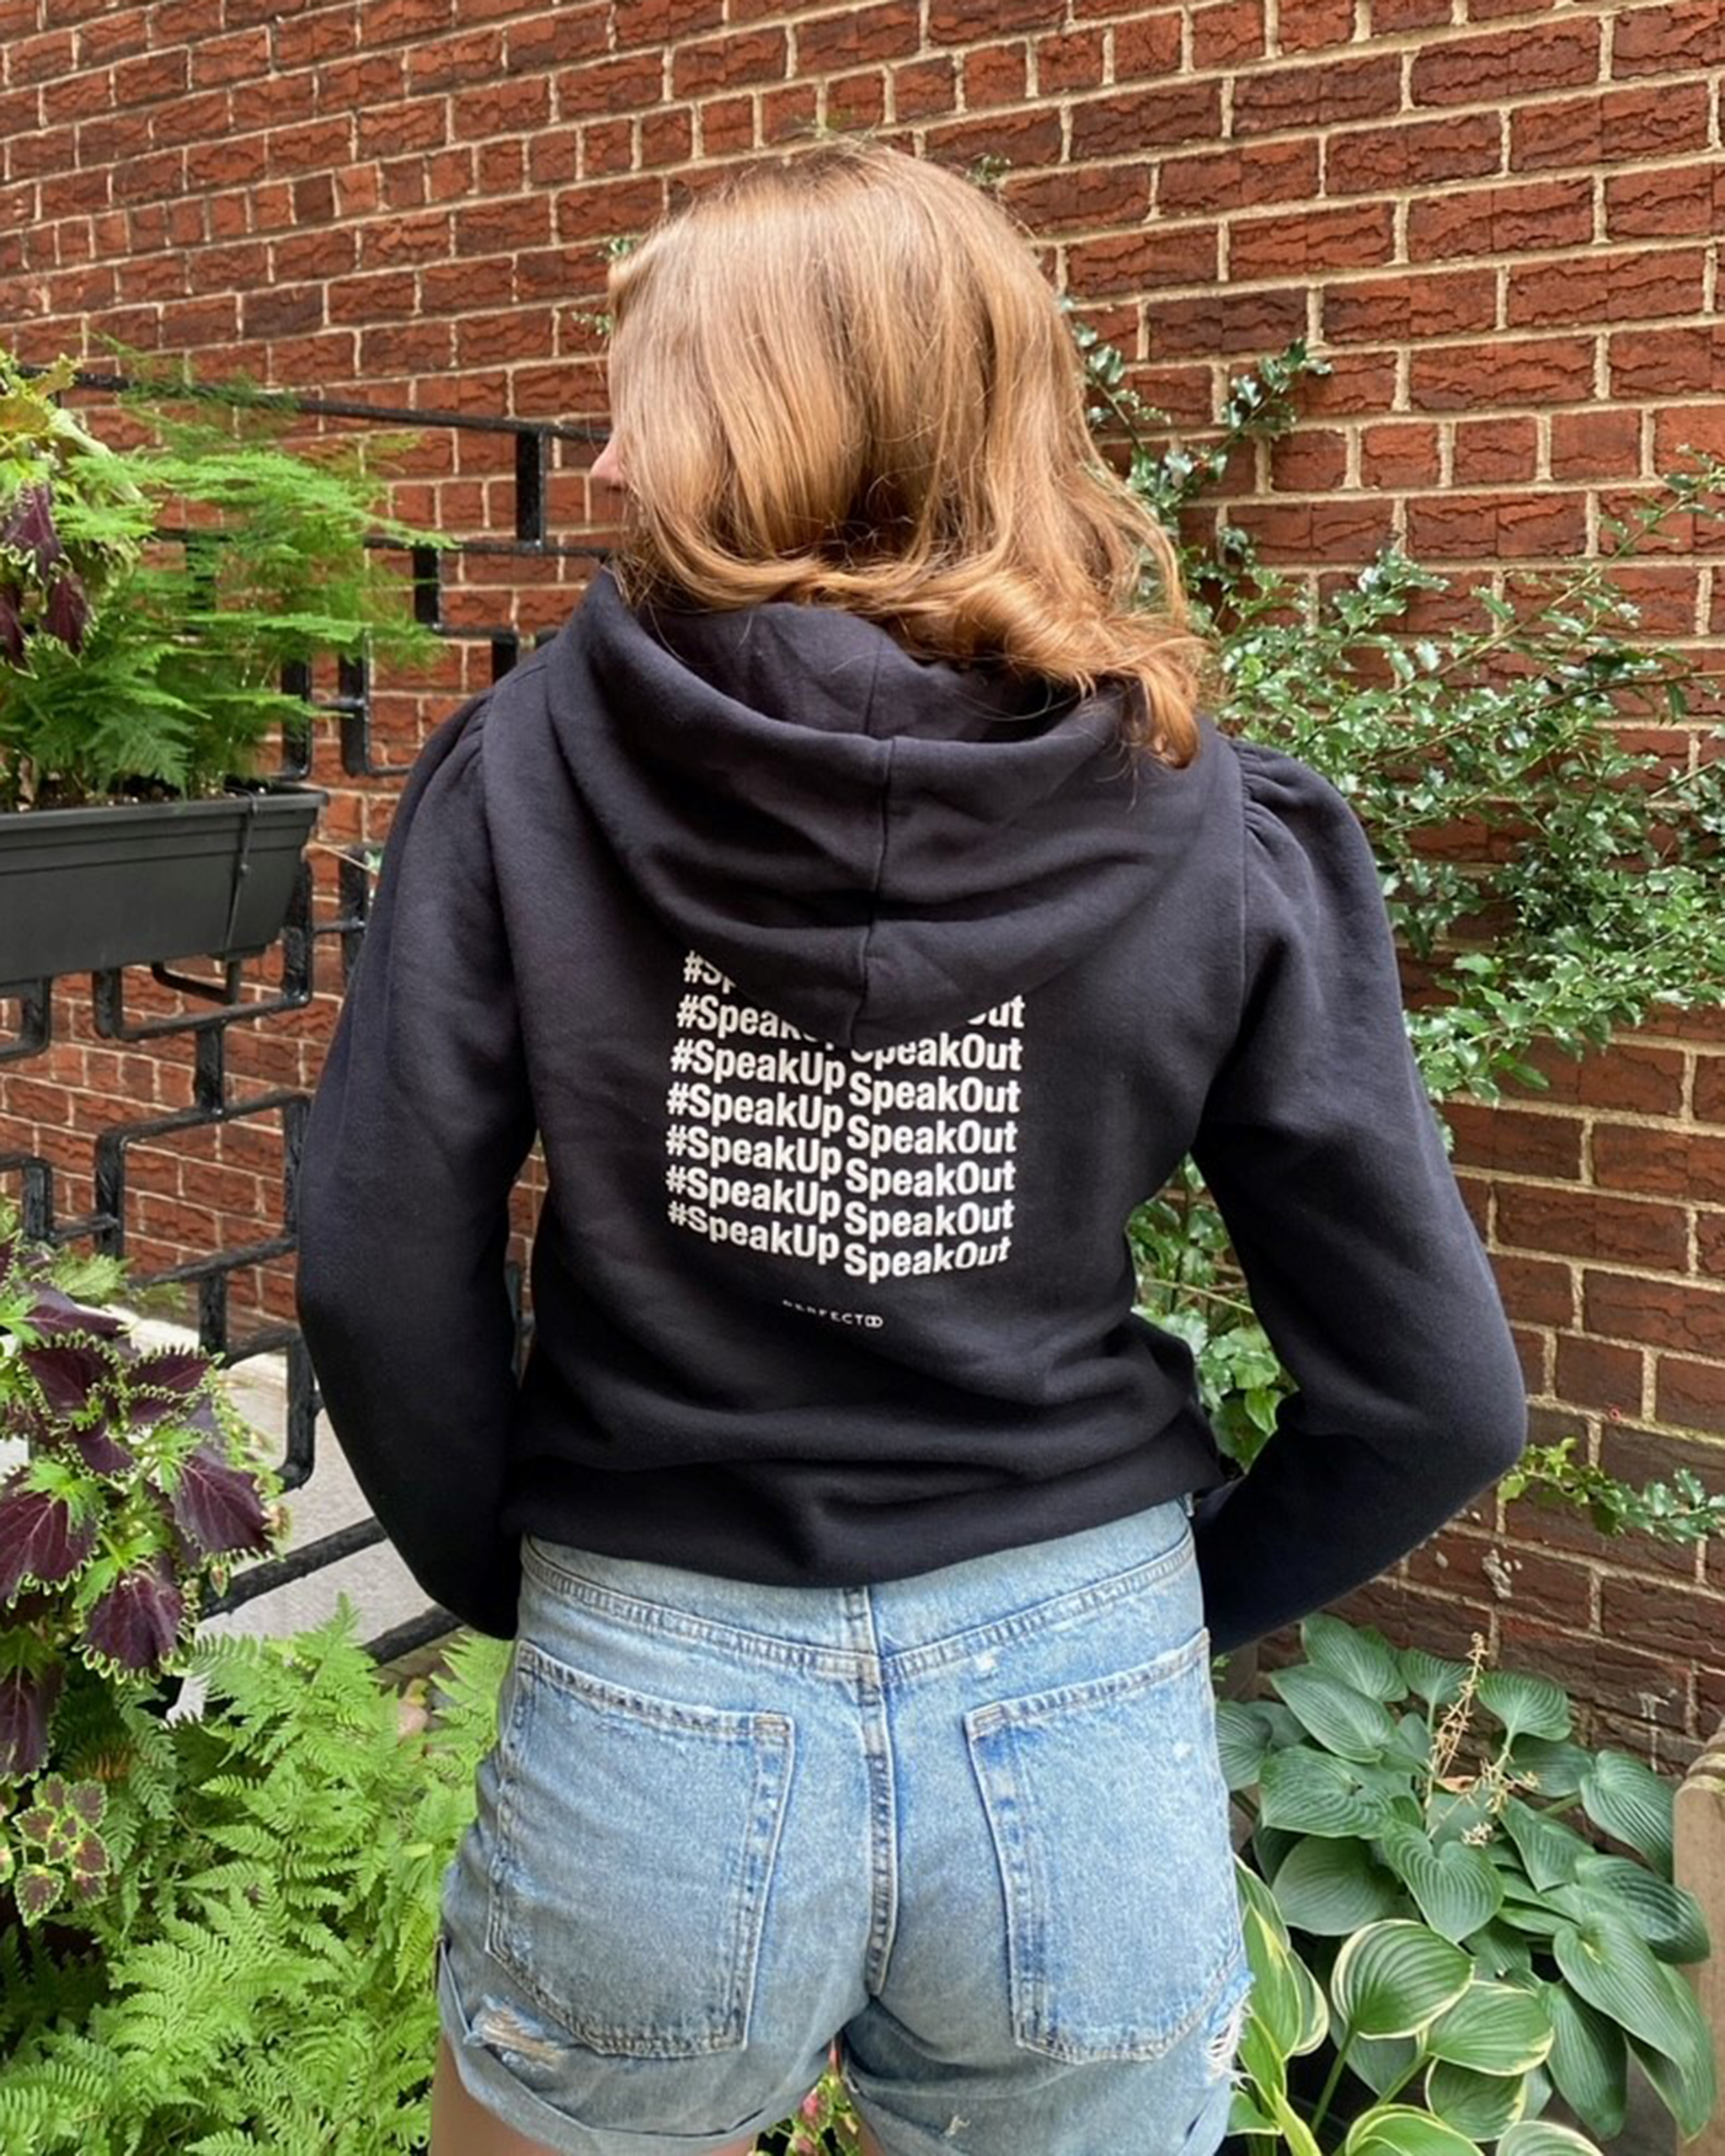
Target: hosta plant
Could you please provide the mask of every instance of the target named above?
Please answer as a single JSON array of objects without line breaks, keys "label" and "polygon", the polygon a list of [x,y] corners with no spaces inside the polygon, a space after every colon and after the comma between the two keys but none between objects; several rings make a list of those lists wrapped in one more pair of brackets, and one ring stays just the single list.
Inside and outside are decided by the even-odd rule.
[{"label": "hosta plant", "polygon": [[101,1305],[121,1284],[123,1261],[77,1257],[22,1235],[15,1209],[0,1198],[0,1436],[23,1444],[23,1458],[0,1476],[0,1913],[10,1897],[25,1924],[100,1893],[111,1872],[106,1786],[100,1773],[65,1771],[72,1737],[99,1763],[123,1737],[126,1721],[189,1657],[205,1592],[222,1589],[238,1558],[272,1548],[280,1481],[253,1458],[254,1434],[226,1396],[214,1358],[195,1350],[149,1348],[132,1338],[129,1321]]},{"label": "hosta plant", "polygon": [[[1466,1663],[1391,1646],[1379,1631],[1322,1614],[1300,1625],[1306,1659],[1266,1674],[1274,1698],[1218,1704],[1219,1737],[1226,1777],[1253,1820],[1239,1870],[1249,1955],[1255,1972],[1230,2130],[1260,2149],[1283,2143],[1302,2156],[1338,2148],[1346,2156],[1455,2156],[1492,2144],[1501,2156],[1576,2156],[1622,2130],[1631,2065],[1639,2067],[1687,2138],[1709,2118],[1716,2097],[1711,2037],[1681,1964],[1706,1958],[1711,1946],[1700,1904],[1672,1879],[1672,1786],[1631,1754],[1573,1742],[1568,1697],[1543,1676],[1484,1668],[1481,1639]],[[1555,2095],[1578,2125],[1542,2116]]]}]

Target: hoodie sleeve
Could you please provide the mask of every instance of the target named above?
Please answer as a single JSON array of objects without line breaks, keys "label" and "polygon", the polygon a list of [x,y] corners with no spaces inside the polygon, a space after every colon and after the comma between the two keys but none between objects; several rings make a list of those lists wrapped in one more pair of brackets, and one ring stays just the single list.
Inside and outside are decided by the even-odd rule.
[{"label": "hoodie sleeve", "polygon": [[481,753],[483,700],[455,712],[427,739],[407,779],[386,844],[366,931],[304,1130],[297,1171],[297,1314],[328,1420],[367,1501],[419,1584],[462,1621],[500,1638],[515,1633],[519,1552],[496,1531],[513,1402],[515,1326],[505,1282],[510,1191],[536,1130],[486,829]]},{"label": "hoodie sleeve", "polygon": [[1248,1471],[1200,1497],[1192,1522],[1213,1648],[1225,1652],[1320,1608],[1382,1572],[1507,1470],[1524,1449],[1528,1427],[1525,1381],[1493,1274],[1455,1177],[1407,1030],[1391,925],[1372,850],[1344,795],[1317,771],[1284,751],[1236,739],[1246,793],[1243,995],[1239,1034],[1209,1091],[1192,1155],[1222,1214],[1262,1325],[1296,1385]]}]

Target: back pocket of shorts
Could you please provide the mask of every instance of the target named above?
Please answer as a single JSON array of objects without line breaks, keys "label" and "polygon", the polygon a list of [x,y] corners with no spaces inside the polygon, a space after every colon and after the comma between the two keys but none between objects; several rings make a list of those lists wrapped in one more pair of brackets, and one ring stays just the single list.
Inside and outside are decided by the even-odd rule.
[{"label": "back pocket of shorts", "polygon": [[1133,1669],[973,1709],[964,1716],[969,1751],[996,1848],[1007,1908],[1012,2034],[1018,2046],[1067,2060],[1158,2057],[1183,2038],[1246,1964],[1229,1824],[1227,1794],[1217,1755],[1207,1628],[1183,1645]]},{"label": "back pocket of shorts", "polygon": [[598,2052],[664,2058],[741,2048],[746,2043],[763,1930],[790,1783],[794,1726],[784,1714],[722,1710],[644,1694],[590,1676],[519,1637],[505,1724],[498,1742],[496,1825],[488,1877],[486,1951],[578,2041]]}]

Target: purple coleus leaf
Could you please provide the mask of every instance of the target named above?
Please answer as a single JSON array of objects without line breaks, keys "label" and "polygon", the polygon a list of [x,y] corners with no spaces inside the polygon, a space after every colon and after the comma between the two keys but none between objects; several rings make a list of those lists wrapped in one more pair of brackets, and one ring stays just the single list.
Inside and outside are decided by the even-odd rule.
[{"label": "purple coleus leaf", "polygon": [[40,1866],[28,1865],[21,1869],[13,1886],[20,1913],[26,1924],[40,1919],[60,1900],[64,1886],[63,1876],[56,1871]]},{"label": "purple coleus leaf", "polygon": [[193,1394],[215,1365],[212,1358],[196,1350],[161,1350],[136,1359],[126,1371],[127,1381],[131,1388],[167,1392],[181,1397]]},{"label": "purple coleus leaf", "polygon": [[66,1429],[55,1433],[56,1438],[72,1449],[90,1472],[101,1476],[115,1476],[130,1472],[136,1467],[136,1455],[112,1437],[105,1428],[98,1426],[79,1429]]},{"label": "purple coleus leaf", "polygon": [[63,1497],[21,1486],[23,1470],[17,1482],[0,1496],[0,1606],[10,1602],[27,1575],[45,1587],[63,1582],[84,1561],[94,1543],[94,1524],[75,1525],[68,1501]]},{"label": "purple coleus leaf", "polygon": [[184,1613],[184,1600],[167,1561],[158,1555],[125,1574],[95,1602],[86,1620],[83,1643],[126,1671],[142,1674],[156,1670],[175,1644]]},{"label": "purple coleus leaf", "polygon": [[109,1366],[106,1355],[99,1348],[83,1344],[69,1343],[49,1347],[29,1347],[19,1349],[20,1359],[35,1380],[50,1408],[59,1415],[77,1415],[89,1406],[92,1392],[108,1377]]},{"label": "purple coleus leaf", "polygon": [[18,592],[14,588],[0,586],[0,656],[13,665],[22,667],[25,656],[25,641]]},{"label": "purple coleus leaf", "polygon": [[84,585],[76,574],[68,570],[58,576],[50,589],[41,622],[41,628],[64,645],[73,654],[81,650],[90,614]]},{"label": "purple coleus leaf", "polygon": [[48,1755],[48,1725],[64,1681],[64,1667],[56,1662],[40,1673],[18,1667],[0,1673],[0,1779],[22,1779],[40,1771]]},{"label": "purple coleus leaf", "polygon": [[270,1547],[268,1522],[254,1477],[222,1459],[212,1446],[200,1444],[182,1465],[173,1495],[174,1515],[180,1526],[206,1555],[243,1550],[263,1551]]},{"label": "purple coleus leaf", "polygon": [[51,1337],[57,1333],[79,1333],[113,1338],[125,1330],[123,1321],[105,1311],[82,1305],[57,1288],[43,1284],[35,1289],[35,1299],[25,1315],[28,1322],[39,1332]]},{"label": "purple coleus leaf", "polygon": [[21,488],[0,526],[0,548],[33,557],[37,574],[44,575],[67,556],[53,519],[51,490],[46,482]]}]

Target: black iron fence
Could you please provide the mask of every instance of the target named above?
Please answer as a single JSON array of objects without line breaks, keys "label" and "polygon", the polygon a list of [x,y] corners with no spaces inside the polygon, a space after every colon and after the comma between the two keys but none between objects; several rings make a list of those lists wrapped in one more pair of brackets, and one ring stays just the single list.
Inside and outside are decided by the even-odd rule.
[{"label": "black iron fence", "polygon": [[[125,1045],[184,1038],[193,1061],[191,1105],[171,1113],[118,1118],[93,1137],[91,1210],[62,1219],[56,1206],[56,1163],[40,1152],[0,1150],[0,1176],[16,1175],[24,1233],[40,1241],[125,1257],[129,1203],[128,1155],[132,1148],[198,1128],[278,1118],[283,1167],[280,1227],[174,1266],[129,1275],[137,1289],[180,1282],[195,1294],[200,1347],[227,1369],[272,1353],[286,1356],[286,1403],[284,1457],[276,1464],[286,1493],[303,1486],[314,1470],[320,1403],[305,1342],[291,1322],[265,1323],[237,1337],[230,1321],[229,1283],[236,1271],[291,1256],[296,1171],[311,1095],[295,1086],[232,1091],[227,1047],[232,1028],[259,1026],[309,1003],[319,984],[320,953],[339,960],[344,989],[361,943],[382,844],[341,849],[334,915],[314,918],[312,862],[302,858],[280,940],[280,985],[264,998],[242,998],[243,961],[226,962],[218,981],[152,963],[147,974],[197,1007],[166,1016],[128,1016],[128,984],[146,969],[120,967],[90,974],[92,1026],[97,1038]],[[409,548],[414,611],[421,624],[445,639],[489,647],[489,679],[497,680],[516,664],[529,638],[515,621],[451,623],[444,604],[453,567],[482,556],[527,561],[603,559],[606,549],[548,539],[547,488],[558,446],[594,446],[606,437],[601,427],[211,387],[194,393],[281,408],[312,419],[513,438],[513,534],[471,536],[448,547]],[[333,694],[315,694],[311,668],[290,668],[282,686],[302,702],[305,717],[283,728],[277,778],[310,777],[314,726],[336,718],[341,772],[356,779],[403,777],[412,765],[377,760],[371,674],[364,661],[340,661]],[[369,1518],[236,1572],[225,1593],[205,1604],[205,1615],[234,1609],[382,1541],[383,1529]],[[0,999],[19,1012],[9,1038],[0,1036],[0,1097],[6,1075],[54,1047],[52,980],[45,978]],[[435,1604],[419,1617],[368,1640],[366,1649],[379,1662],[394,1660],[452,1629],[457,1620]],[[522,1303],[522,1267],[510,1260],[506,1284],[516,1319],[518,1371],[531,1339],[531,1316]],[[80,392],[115,393],[132,386],[124,376],[85,372],[73,386]],[[535,646],[555,632],[544,627],[531,635]]]}]

